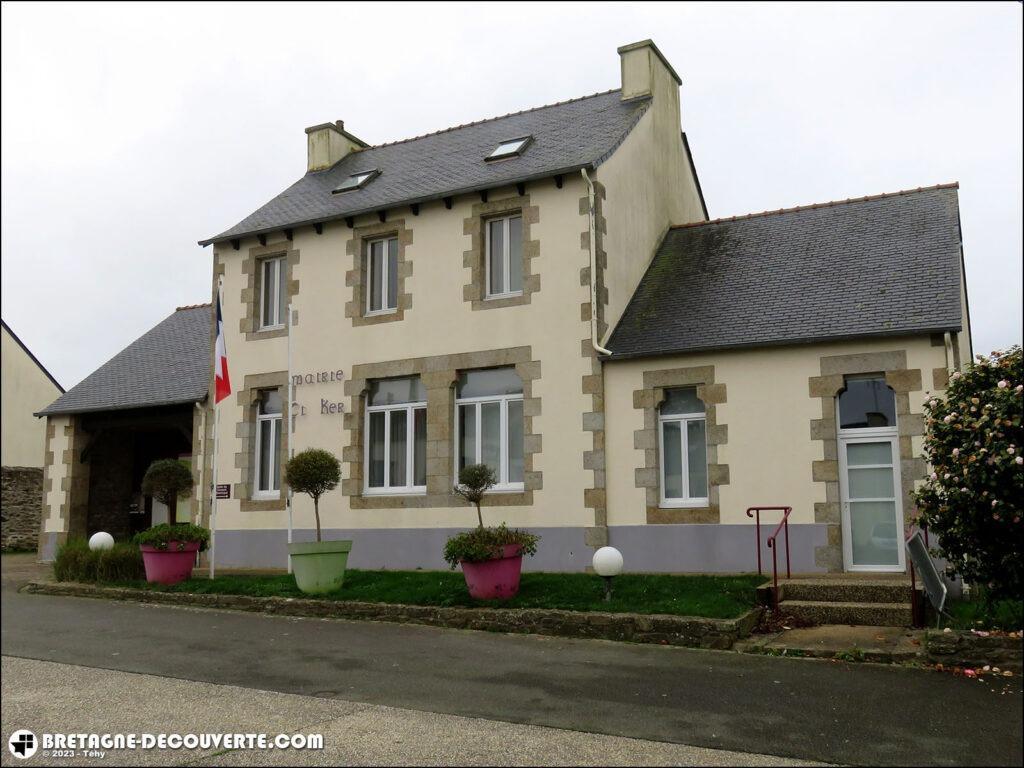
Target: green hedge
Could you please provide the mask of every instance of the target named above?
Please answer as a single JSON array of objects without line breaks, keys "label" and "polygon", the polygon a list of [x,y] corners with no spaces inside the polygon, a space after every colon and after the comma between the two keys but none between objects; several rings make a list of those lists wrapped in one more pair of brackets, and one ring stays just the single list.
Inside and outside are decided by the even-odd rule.
[{"label": "green hedge", "polygon": [[116,543],[112,549],[96,551],[90,550],[87,541],[82,539],[73,539],[60,546],[57,551],[53,567],[55,579],[59,581],[92,582],[113,582],[145,579],[145,573],[141,552],[136,544]]}]

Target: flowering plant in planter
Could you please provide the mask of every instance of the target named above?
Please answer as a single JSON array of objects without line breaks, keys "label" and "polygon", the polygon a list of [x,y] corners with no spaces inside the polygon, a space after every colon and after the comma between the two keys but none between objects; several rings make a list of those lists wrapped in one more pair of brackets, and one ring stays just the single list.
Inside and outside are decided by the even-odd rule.
[{"label": "flowering plant in planter", "polygon": [[164,523],[138,533],[133,538],[134,543],[143,546],[150,547],[156,550],[167,551],[173,543],[173,550],[180,551],[193,548],[187,545],[198,543],[198,551],[205,551],[208,545],[210,534],[208,529],[188,523],[176,524],[168,524]]},{"label": "flowering plant in planter", "polygon": [[525,531],[509,530],[504,523],[497,527],[487,527],[483,525],[481,506],[486,492],[496,484],[494,470],[485,464],[465,466],[459,473],[459,483],[454,489],[455,493],[475,505],[478,517],[478,526],[473,530],[457,534],[447,541],[443,556],[453,569],[461,563],[471,597],[482,599],[509,599],[518,592],[521,572],[522,555],[535,555],[539,536]]},{"label": "flowering plant in planter", "polygon": [[197,554],[207,548],[210,534],[206,528],[186,523],[182,524],[168,524],[164,523],[136,534],[133,540],[141,550],[147,581],[164,584],[174,584],[189,578],[196,561]]},{"label": "flowering plant in planter", "polygon": [[1024,394],[1024,368],[1020,346],[981,357],[962,372],[953,372],[944,396],[931,396],[925,403],[926,422],[925,455],[933,470],[915,496],[920,522],[939,538],[938,550],[968,582],[985,588],[986,597],[1020,600],[1024,594],[1024,428],[1022,422]]}]

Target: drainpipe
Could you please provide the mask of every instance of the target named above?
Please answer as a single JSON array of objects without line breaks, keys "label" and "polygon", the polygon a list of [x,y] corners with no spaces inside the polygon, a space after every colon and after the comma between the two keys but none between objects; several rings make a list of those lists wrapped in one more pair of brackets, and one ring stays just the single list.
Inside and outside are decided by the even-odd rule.
[{"label": "drainpipe", "polygon": [[944,334],[944,349],[946,357],[946,362],[947,372],[951,374],[955,369],[953,349],[953,340],[950,332],[946,331]]},{"label": "drainpipe", "polygon": [[589,218],[589,253],[591,300],[591,338],[593,349],[600,354],[611,355],[611,351],[600,346],[598,339],[597,284],[596,243],[596,224],[595,193],[594,184],[583,167],[581,174],[588,188]]}]

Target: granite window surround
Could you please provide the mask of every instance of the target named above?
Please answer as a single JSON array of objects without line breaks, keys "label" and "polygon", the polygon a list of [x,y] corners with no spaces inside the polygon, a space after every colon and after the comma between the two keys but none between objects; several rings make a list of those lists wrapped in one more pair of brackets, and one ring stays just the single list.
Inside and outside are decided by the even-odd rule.
[{"label": "granite window surround", "polygon": [[240,323],[240,332],[244,334],[246,341],[283,337],[288,334],[287,325],[261,330],[262,263],[265,259],[280,257],[286,258],[286,281],[287,285],[286,304],[291,303],[299,292],[299,282],[294,276],[294,268],[299,262],[300,252],[293,248],[290,240],[264,245],[258,245],[250,248],[242,261],[242,273],[246,283],[241,291],[241,299],[244,310]]},{"label": "granite window surround", "polygon": [[[345,283],[352,291],[345,305],[345,317],[350,319],[354,327],[401,321],[406,311],[412,308],[412,296],[406,286],[406,279],[413,274],[413,264],[407,253],[407,247],[413,243],[413,230],[406,227],[404,218],[354,227],[351,236],[346,243],[346,253],[352,267],[345,273]],[[397,297],[395,310],[378,311],[371,314],[367,312],[367,288],[369,272],[367,262],[370,242],[394,236],[398,242],[397,271]]]},{"label": "granite window surround", "polygon": [[[342,461],[347,471],[340,487],[354,509],[465,507],[467,502],[453,493],[455,445],[455,389],[460,371],[509,366],[514,367],[523,384],[524,442],[524,482],[522,491],[496,492],[488,497],[487,506],[531,506],[534,500],[534,491],[542,489],[542,473],[534,470],[534,456],[541,452],[541,435],[535,432],[535,417],[541,414],[541,400],[533,393],[533,382],[540,380],[541,364],[533,359],[530,346],[355,365],[350,378],[345,381],[345,395],[350,398],[350,406],[343,418],[343,425],[350,438],[342,453]],[[427,472],[425,493],[402,495],[374,495],[364,493],[366,404],[370,384],[372,380],[418,375],[427,393]]]},{"label": "granite window surround", "polygon": [[[728,427],[717,420],[717,405],[727,402],[727,391],[725,383],[715,383],[715,366],[694,367],[644,371],[643,376],[643,388],[633,392],[633,406],[643,412],[644,429],[634,431],[634,448],[644,450],[644,466],[635,470],[635,486],[646,490],[646,523],[653,524],[720,523],[719,487],[729,484],[729,465],[718,463],[718,446],[728,444]],[[708,472],[708,505],[698,507],[661,507],[661,478],[658,431],[660,407],[665,398],[665,390],[678,387],[696,387],[696,395],[705,405]]]},{"label": "granite window surround", "polygon": [[[470,303],[473,311],[529,304],[533,293],[539,292],[541,286],[540,275],[533,272],[532,261],[540,254],[540,241],[531,238],[531,225],[539,223],[539,207],[530,205],[530,194],[477,203],[472,206],[471,216],[463,220],[463,234],[470,237],[470,248],[463,253],[463,266],[470,270],[470,281],[463,286],[463,300]],[[522,226],[522,292],[516,295],[487,299],[486,232],[487,222],[491,219],[516,214],[521,214]]]},{"label": "granite window surround", "polygon": [[866,374],[882,374],[895,395],[903,516],[906,525],[915,515],[913,496],[916,480],[924,479],[927,469],[925,460],[915,454],[911,438],[925,434],[925,419],[922,413],[911,413],[909,393],[923,390],[921,369],[907,369],[907,350],[892,351],[820,357],[819,363],[820,376],[808,378],[809,396],[820,400],[821,418],[810,421],[810,438],[821,442],[823,459],[812,462],[811,475],[814,482],[824,483],[826,500],[814,505],[814,522],[826,524],[827,544],[815,550],[815,564],[831,572],[841,572],[845,568],[842,545],[842,522],[836,405],[838,395],[845,387],[845,377]]},{"label": "granite window surround", "polygon": [[239,441],[239,451],[235,453],[234,466],[241,471],[241,481],[234,486],[233,496],[240,500],[240,511],[285,510],[287,488],[282,475],[288,452],[289,435],[286,422],[282,421],[282,431],[279,457],[282,473],[278,495],[274,498],[254,498],[255,470],[255,442],[257,438],[257,419],[260,394],[263,390],[278,389],[283,400],[287,400],[287,371],[245,375],[242,387],[236,393],[236,401],[243,411],[243,417],[236,425],[236,437]]}]

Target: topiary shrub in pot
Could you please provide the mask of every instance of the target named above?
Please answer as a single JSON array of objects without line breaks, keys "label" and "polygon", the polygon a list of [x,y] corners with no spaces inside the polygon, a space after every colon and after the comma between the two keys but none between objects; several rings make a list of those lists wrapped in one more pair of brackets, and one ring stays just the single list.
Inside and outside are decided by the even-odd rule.
[{"label": "topiary shrub in pot", "polygon": [[322,541],[319,500],[323,494],[335,488],[340,480],[340,463],[334,455],[323,449],[310,448],[299,452],[287,462],[285,469],[285,480],[293,492],[309,495],[313,499],[316,530],[316,542],[294,542],[287,545],[291,556],[292,568],[298,588],[305,594],[322,594],[336,591],[342,587],[347,565],[347,558],[352,546],[352,540]]},{"label": "topiary shrub in pot", "polygon": [[478,528],[455,535],[446,542],[444,558],[452,568],[461,565],[470,595],[477,599],[509,599],[518,594],[521,576],[522,556],[535,554],[539,536],[523,531],[508,529],[503,522],[499,527],[487,527],[483,525],[481,506],[485,495],[496,483],[495,471],[485,464],[466,465],[459,473],[459,482],[454,489],[455,493],[475,505],[478,516]]},{"label": "topiary shrub in pot", "polygon": [[[136,535],[134,542],[140,546],[145,567],[147,581],[166,584],[177,583],[189,577],[198,552],[205,550],[210,535],[206,529],[186,523],[178,525],[172,524],[161,524]],[[162,459],[152,463],[147,470],[142,482],[142,491],[166,505],[172,521],[179,497],[187,497],[191,494],[193,479],[190,468],[178,459]]]}]

